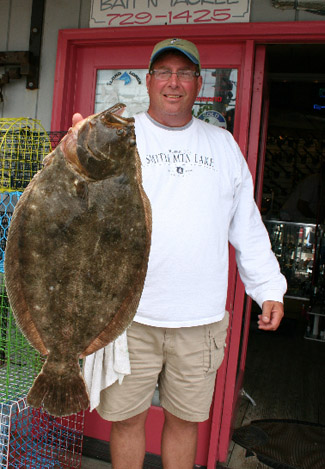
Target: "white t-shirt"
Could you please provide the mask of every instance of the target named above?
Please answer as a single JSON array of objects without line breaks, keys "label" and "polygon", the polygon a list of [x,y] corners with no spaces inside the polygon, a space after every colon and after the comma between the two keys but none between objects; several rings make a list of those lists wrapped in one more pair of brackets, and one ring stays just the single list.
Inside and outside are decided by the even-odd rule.
[{"label": "white t-shirt", "polygon": [[151,203],[153,220],[151,248],[146,279],[140,303],[134,320],[144,324],[163,327],[176,327],[202,325],[221,320],[224,316],[228,281],[228,240],[235,246],[238,267],[247,292],[261,305],[264,300],[282,301],[286,288],[285,278],[280,273],[278,264],[270,246],[269,238],[253,198],[253,184],[247,165],[235,141],[229,132],[194,118],[183,128],[169,128],[156,123],[145,112],[135,116],[135,126],[137,146],[142,162],[143,187]]}]

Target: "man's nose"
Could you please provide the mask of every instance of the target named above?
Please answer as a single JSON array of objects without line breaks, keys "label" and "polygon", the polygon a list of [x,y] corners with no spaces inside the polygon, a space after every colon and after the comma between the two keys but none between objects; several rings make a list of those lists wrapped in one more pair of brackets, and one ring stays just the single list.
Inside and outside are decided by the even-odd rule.
[{"label": "man's nose", "polygon": [[172,86],[178,86],[180,81],[178,77],[177,72],[172,72],[171,76],[169,80],[169,84]]}]

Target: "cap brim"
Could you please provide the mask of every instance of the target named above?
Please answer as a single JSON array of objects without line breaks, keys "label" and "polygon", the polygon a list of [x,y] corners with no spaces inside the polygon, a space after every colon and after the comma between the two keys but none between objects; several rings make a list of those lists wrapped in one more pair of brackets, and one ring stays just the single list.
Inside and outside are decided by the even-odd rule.
[{"label": "cap brim", "polygon": [[176,46],[168,47],[168,46],[164,48],[163,48],[158,51],[152,56],[150,61],[150,65],[163,53],[169,50],[173,51],[177,50],[186,56],[192,62],[200,67],[200,64],[197,58],[196,58],[191,54]]}]

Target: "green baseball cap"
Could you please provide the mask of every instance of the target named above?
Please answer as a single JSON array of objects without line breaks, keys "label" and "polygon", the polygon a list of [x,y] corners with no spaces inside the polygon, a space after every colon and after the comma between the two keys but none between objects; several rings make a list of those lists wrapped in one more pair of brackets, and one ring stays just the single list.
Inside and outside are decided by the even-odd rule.
[{"label": "green baseball cap", "polygon": [[168,51],[176,50],[181,52],[199,68],[199,71],[201,71],[201,67],[199,53],[197,47],[192,42],[182,39],[175,38],[171,39],[167,39],[160,42],[156,44],[154,48],[150,60],[149,67],[149,71],[153,63],[158,57],[161,53]]}]

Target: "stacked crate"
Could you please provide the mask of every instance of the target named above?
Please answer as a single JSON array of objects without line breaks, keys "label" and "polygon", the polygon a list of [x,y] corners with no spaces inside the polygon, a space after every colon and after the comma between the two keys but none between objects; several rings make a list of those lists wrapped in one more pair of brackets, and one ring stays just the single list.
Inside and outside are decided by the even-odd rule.
[{"label": "stacked crate", "polygon": [[80,468],[81,463],[84,417],[83,413],[64,418],[54,418],[42,409],[33,409],[27,405],[26,396],[34,380],[41,368],[44,360],[34,348],[32,348],[21,332],[16,323],[10,307],[5,288],[4,267],[5,247],[12,214],[21,194],[37,171],[41,169],[43,157],[51,151],[51,144],[49,136],[44,130],[39,122],[32,119],[21,118],[19,119],[0,119],[0,469],[6,468],[15,469]]}]

